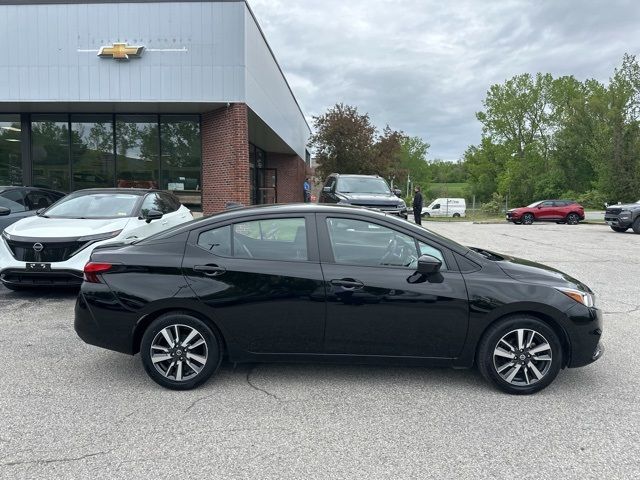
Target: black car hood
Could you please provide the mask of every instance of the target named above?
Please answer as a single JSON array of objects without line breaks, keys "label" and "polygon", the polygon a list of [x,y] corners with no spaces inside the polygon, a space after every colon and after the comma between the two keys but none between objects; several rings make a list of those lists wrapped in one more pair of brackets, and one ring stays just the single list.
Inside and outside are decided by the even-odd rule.
[{"label": "black car hood", "polygon": [[382,194],[360,193],[339,193],[339,195],[349,202],[355,205],[369,205],[373,206],[380,205],[400,205],[402,200],[392,194]]},{"label": "black car hood", "polygon": [[505,274],[514,279],[526,283],[532,283],[552,286],[572,288],[592,293],[588,286],[567,274],[551,267],[538,263],[523,259],[489,251],[473,248],[471,249],[482,254],[487,258],[494,261],[502,269]]}]

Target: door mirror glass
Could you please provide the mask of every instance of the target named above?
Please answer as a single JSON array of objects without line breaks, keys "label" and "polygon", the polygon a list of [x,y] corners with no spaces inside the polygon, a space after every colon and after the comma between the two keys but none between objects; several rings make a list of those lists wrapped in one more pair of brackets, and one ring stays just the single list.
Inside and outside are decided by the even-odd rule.
[{"label": "door mirror glass", "polygon": [[46,209],[45,208],[41,208],[37,210],[36,209],[36,214],[39,215],[43,213]]},{"label": "door mirror glass", "polygon": [[437,258],[430,255],[421,255],[418,260],[418,264],[417,268],[417,272],[425,275],[431,275],[439,272],[442,265],[442,262]]},{"label": "door mirror glass", "polygon": [[326,193],[330,193],[331,192],[331,188],[330,186],[327,186],[323,187],[322,191]]},{"label": "door mirror glass", "polygon": [[397,188],[393,190],[394,195],[398,196],[396,197],[401,197],[402,193],[400,189]]},{"label": "door mirror glass", "polygon": [[163,217],[163,213],[161,211],[152,209],[145,212],[145,213],[143,217],[146,222],[149,223],[153,220],[157,220],[162,218]]},{"label": "door mirror glass", "polygon": [[12,211],[8,208],[4,207],[0,207],[0,216],[6,216],[10,214],[11,212]]}]

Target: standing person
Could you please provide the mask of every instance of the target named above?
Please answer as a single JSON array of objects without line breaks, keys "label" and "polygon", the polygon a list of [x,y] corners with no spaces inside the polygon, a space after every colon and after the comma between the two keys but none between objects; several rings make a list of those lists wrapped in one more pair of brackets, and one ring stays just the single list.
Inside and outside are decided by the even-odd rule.
[{"label": "standing person", "polygon": [[421,213],[423,206],[423,198],[419,186],[416,186],[414,192],[414,196],[412,205],[413,209],[415,223],[418,225],[421,225]]},{"label": "standing person", "polygon": [[304,181],[303,186],[304,202],[308,204],[311,200],[311,196],[309,179],[307,176]]}]

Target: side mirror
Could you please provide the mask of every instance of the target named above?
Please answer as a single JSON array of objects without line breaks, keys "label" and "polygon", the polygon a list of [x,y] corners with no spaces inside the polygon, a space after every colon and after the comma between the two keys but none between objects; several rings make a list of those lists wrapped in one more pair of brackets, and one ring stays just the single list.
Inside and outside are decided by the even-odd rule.
[{"label": "side mirror", "polygon": [[4,207],[0,207],[0,216],[6,216],[10,214],[11,212],[12,211],[8,208]]},{"label": "side mirror", "polygon": [[153,220],[157,220],[162,218],[163,217],[163,213],[157,210],[151,209],[144,214],[142,218],[147,222],[145,223],[149,223]]},{"label": "side mirror", "polygon": [[43,213],[45,209],[46,208],[40,208],[38,209],[37,209],[35,213],[37,214],[35,215],[39,215]]},{"label": "side mirror", "polygon": [[401,190],[396,188],[396,189],[393,190],[394,195],[398,197],[401,197],[402,193],[402,191]]},{"label": "side mirror", "polygon": [[543,205],[541,204],[536,207],[539,209],[543,208]]},{"label": "side mirror", "polygon": [[322,191],[325,193],[330,193],[331,191],[331,187],[327,186],[323,187]]},{"label": "side mirror", "polygon": [[430,255],[421,255],[418,260],[417,272],[426,275],[431,275],[439,272],[442,265],[442,262],[437,258]]}]

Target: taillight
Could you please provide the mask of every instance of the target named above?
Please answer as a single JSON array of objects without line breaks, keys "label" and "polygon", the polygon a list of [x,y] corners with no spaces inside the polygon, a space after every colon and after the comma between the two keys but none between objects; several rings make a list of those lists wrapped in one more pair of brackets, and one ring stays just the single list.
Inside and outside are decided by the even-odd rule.
[{"label": "taillight", "polygon": [[114,266],[109,263],[102,263],[90,262],[85,265],[84,270],[84,281],[91,283],[101,283],[98,274],[106,272],[110,270]]}]

